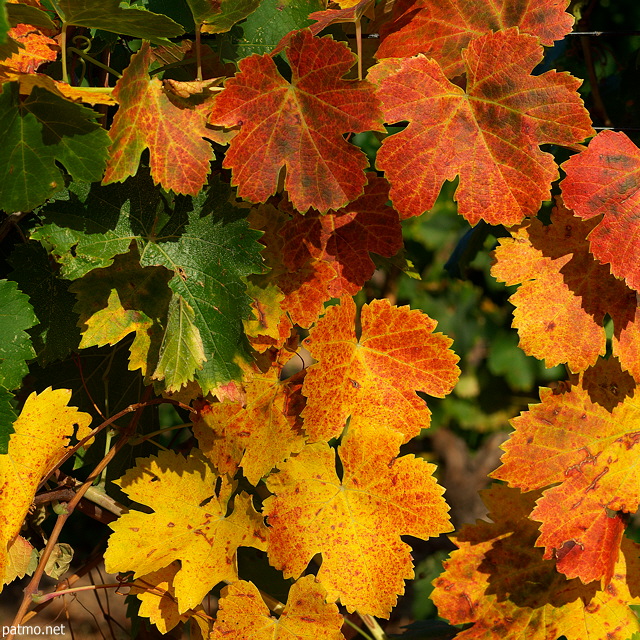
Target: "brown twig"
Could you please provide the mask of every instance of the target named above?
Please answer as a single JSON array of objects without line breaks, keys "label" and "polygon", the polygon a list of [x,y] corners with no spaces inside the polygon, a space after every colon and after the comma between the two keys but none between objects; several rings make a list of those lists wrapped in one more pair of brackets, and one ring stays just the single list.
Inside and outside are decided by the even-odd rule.
[{"label": "brown twig", "polygon": [[[93,481],[99,476],[109,463],[124,446],[135,431],[141,414],[145,407],[166,400],[162,398],[149,400],[148,396],[152,393],[152,388],[148,387],[142,401],[117,414],[120,417],[131,411],[135,412],[126,430],[122,432],[116,444],[98,464],[67,505],[66,512],[59,515],[53,529],[46,546],[41,555],[38,566],[25,590],[22,602],[11,626],[13,628],[17,628],[21,625],[23,618],[27,612],[33,597],[37,592],[47,563],[64,525],[86,492],[92,485]],[[118,417],[114,416],[105,422],[97,429],[103,428]],[[10,633],[7,640],[13,640],[15,633]]]}]

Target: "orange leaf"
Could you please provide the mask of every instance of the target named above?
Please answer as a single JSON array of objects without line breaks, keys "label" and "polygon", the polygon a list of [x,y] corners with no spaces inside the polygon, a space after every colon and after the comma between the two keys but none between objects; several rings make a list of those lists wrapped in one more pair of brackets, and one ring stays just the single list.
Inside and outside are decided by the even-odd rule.
[{"label": "orange leaf", "polygon": [[454,539],[457,548],[445,564],[445,572],[435,580],[432,598],[440,614],[454,624],[473,623],[472,627],[458,634],[455,640],[547,640],[563,636],[568,640],[591,640],[598,637],[613,640],[625,640],[640,629],[637,617],[628,604],[640,604],[639,562],[640,546],[623,538],[621,554],[611,582],[607,588],[601,590],[595,582],[585,586],[578,580],[568,580],[555,570],[554,561],[542,559],[542,550],[532,546],[537,534],[536,524],[527,518],[537,495],[524,494],[504,486],[495,486],[482,494],[490,510],[491,523],[479,521],[474,525],[466,525]]},{"label": "orange leaf", "polygon": [[220,473],[234,474],[240,465],[247,479],[254,485],[275,466],[293,453],[301,450],[304,444],[304,438],[297,424],[297,416],[289,414],[285,408],[288,390],[287,383],[279,380],[280,366],[270,368],[265,374],[254,374],[250,382],[245,384],[246,400],[244,406],[237,402],[202,403],[193,422],[194,433],[204,454],[211,460]]},{"label": "orange leaf", "polygon": [[636,257],[640,254],[640,229],[637,213],[640,202],[640,149],[622,132],[602,131],[591,141],[587,150],[570,158],[563,166],[567,176],[562,182],[563,196],[566,203],[580,217],[587,220],[603,215],[602,219],[596,218],[594,228],[589,237],[591,252],[601,263],[610,264],[613,275],[624,279],[634,289],[640,291],[640,265]]},{"label": "orange leaf", "polygon": [[80,440],[88,434],[91,416],[67,405],[71,397],[71,391],[64,389],[53,390],[48,388],[38,395],[34,392],[28,397],[20,414],[13,426],[14,432],[10,437],[7,454],[0,456],[0,578],[5,577],[8,567],[7,549],[16,537],[27,514],[40,483],[55,467],[65,454],[73,434]]},{"label": "orange leaf", "polygon": [[254,640],[307,640],[311,638],[318,640],[345,640],[340,630],[344,621],[336,605],[325,603],[326,590],[316,582],[313,575],[303,577],[292,585],[286,606],[278,619],[271,615],[256,586],[252,582],[239,581],[222,589],[216,623],[210,640],[237,639],[244,638]]},{"label": "orange leaf", "polygon": [[[640,407],[632,396],[625,398],[611,409],[592,401],[593,389],[584,386],[585,375],[581,377],[579,384],[565,393],[554,395],[547,389],[540,390],[542,402],[512,421],[515,431],[503,447],[502,465],[491,475],[525,491],[559,485],[546,491],[531,517],[542,522],[539,545],[547,547],[546,558],[555,552],[561,560],[557,568],[570,577],[579,576],[584,582],[602,578],[610,580],[619,548],[610,545],[621,537],[623,522],[611,512],[635,512],[640,503],[640,485],[637,480],[639,437],[636,426],[640,417]],[[613,387],[611,372],[605,371],[604,379]],[[624,374],[619,370],[620,387],[624,388]]]},{"label": "orange leaf", "polygon": [[393,57],[405,58],[422,53],[438,62],[447,77],[451,78],[465,71],[461,53],[473,39],[491,32],[516,27],[523,33],[538,36],[542,44],[550,46],[571,31],[574,21],[573,16],[565,12],[568,0],[395,0],[391,21],[381,28],[382,41],[376,55],[378,59]]},{"label": "orange leaf", "polygon": [[511,29],[487,35],[472,41],[463,54],[467,72],[466,91],[448,81],[437,62],[421,55],[406,60],[390,59],[380,63],[369,72],[372,80],[380,85],[379,96],[382,101],[387,123],[410,121],[405,131],[385,138],[377,156],[377,166],[384,171],[391,184],[391,199],[402,217],[419,215],[432,207],[444,181],[461,176],[456,195],[460,212],[472,225],[483,219],[492,224],[511,225],[537,213],[541,203],[549,197],[551,183],[558,175],[552,155],[540,151],[539,146],[546,143],[570,146],[593,134],[588,114],[577,91],[580,81],[565,73],[549,71],[537,76],[529,75],[544,55],[536,38]]},{"label": "orange leaf", "polygon": [[31,25],[19,24],[8,31],[8,36],[24,46],[20,51],[1,61],[3,71],[10,70],[16,72],[29,74],[35,72],[42,65],[56,60],[59,52],[59,45],[55,40],[43,34],[41,30]]},{"label": "orange leaf", "polygon": [[223,166],[232,170],[232,185],[238,185],[238,196],[252,202],[262,202],[275,193],[281,167],[286,166],[285,187],[296,210],[305,211],[312,207],[322,212],[342,207],[362,194],[366,180],[363,171],[368,163],[366,155],[343,139],[343,133],[381,130],[381,117],[372,87],[368,82],[342,79],[354,63],[354,56],[345,45],[328,37],[315,39],[307,29],[294,34],[285,50],[292,72],[291,83],[282,77],[270,55],[254,55],[239,61],[240,73],[226,82],[224,91],[215,99],[210,119],[212,124],[228,127],[240,127],[240,131],[230,144]]},{"label": "orange leaf", "polygon": [[579,372],[594,364],[598,356],[606,353],[606,340],[604,324],[606,314],[614,320],[613,352],[619,356],[624,365],[638,368],[637,359],[627,343],[639,334],[635,318],[638,312],[635,292],[611,275],[608,269],[593,259],[587,240],[596,225],[596,221],[582,221],[560,205],[553,210],[550,224],[546,226],[536,219],[510,231],[513,238],[502,239],[495,253],[496,262],[491,271],[493,276],[509,285],[520,284],[520,289],[508,299],[515,307],[513,324],[518,330],[521,348],[528,354],[545,360],[547,368],[565,362],[572,372]]},{"label": "orange leaf", "polygon": [[199,450],[195,450],[186,458],[171,451],[164,451],[155,456],[137,460],[137,465],[116,482],[133,501],[147,505],[153,509],[152,513],[131,510],[110,525],[113,530],[105,556],[107,572],[134,571],[136,579],[168,566],[175,560],[180,560],[181,567],[173,580],[179,615],[199,605],[206,593],[218,583],[225,580],[237,580],[236,552],[239,546],[249,546],[264,550],[266,546],[266,531],[262,519],[252,506],[251,497],[243,492],[235,496],[233,512],[226,516],[233,487],[223,478],[220,492],[214,492],[218,476]]},{"label": "orange leaf", "polygon": [[437,323],[420,311],[391,305],[388,300],[376,300],[362,308],[362,336],[358,339],[355,332],[355,306],[351,298],[343,298],[341,305],[331,307],[303,343],[319,362],[308,369],[302,392],[309,399],[303,413],[305,430],[314,441],[331,439],[340,435],[350,415],[352,427],[363,424],[400,431],[406,441],[430,424],[430,411],[422,399],[417,396],[416,389],[437,397],[443,397],[451,391],[459,376],[458,358],[449,348],[452,341],[441,333],[432,333]]},{"label": "orange leaf", "polygon": [[112,141],[108,166],[102,184],[122,181],[137,173],[141,153],[148,147],[150,154],[150,166],[153,179],[164,188],[182,194],[196,195],[203,188],[210,170],[209,162],[214,156],[212,146],[203,138],[218,140],[218,133],[206,127],[206,120],[212,98],[203,102],[193,103],[166,92],[157,76],[150,78],[147,72],[151,59],[150,44],[145,43],[124,72],[113,93],[120,106],[109,133]]},{"label": "orange leaf", "polygon": [[288,577],[301,575],[315,554],[322,553],[322,563],[317,578],[327,590],[329,603],[339,599],[348,610],[386,617],[404,590],[403,581],[413,577],[410,547],[400,540],[400,535],[410,535],[424,539],[451,530],[447,506],[442,497],[443,490],[432,476],[435,466],[411,455],[396,458],[402,438],[399,434],[390,433],[381,438],[372,430],[362,429],[355,436],[352,431],[344,438],[338,451],[343,469],[342,480],[336,473],[335,452],[325,443],[308,444],[300,453],[279,466],[279,473],[268,476],[267,486],[275,495],[263,502],[271,532],[268,552],[271,563]]}]

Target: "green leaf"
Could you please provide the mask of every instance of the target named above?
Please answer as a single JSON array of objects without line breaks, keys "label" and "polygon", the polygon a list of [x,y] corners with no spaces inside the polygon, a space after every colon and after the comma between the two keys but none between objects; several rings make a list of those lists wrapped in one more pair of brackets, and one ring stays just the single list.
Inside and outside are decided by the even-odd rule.
[{"label": "green leaf", "polygon": [[[9,3],[6,7],[9,22],[12,27],[18,24],[25,24],[43,27],[49,29],[56,29],[56,26],[47,14],[47,13],[37,8],[29,5]],[[2,29],[2,21],[0,17],[0,40]]]},{"label": "green leaf", "polygon": [[140,267],[138,249],[134,246],[128,253],[115,256],[112,266],[95,269],[73,283],[69,289],[78,297],[74,309],[80,316],[78,324],[84,328],[80,347],[84,349],[92,346],[115,345],[132,332],[136,332],[135,341],[131,344],[129,366],[130,370],[142,369],[143,376],[149,375],[155,369],[172,293],[166,284],[173,274],[161,267]]},{"label": "green leaf", "polygon": [[30,338],[26,331],[38,322],[37,318],[29,301],[28,296],[20,291],[15,282],[7,280],[0,280],[0,334],[3,338],[0,342],[0,386],[10,390],[19,386],[28,371],[26,360],[35,357],[35,352],[32,346]]},{"label": "green leaf", "polygon": [[5,0],[0,0],[0,44],[4,43],[8,40],[7,36],[10,26],[7,9],[6,10]]},{"label": "green leaf", "polygon": [[242,23],[233,28],[223,42],[223,57],[236,61],[255,53],[262,54],[269,53],[279,42],[289,32],[309,26],[313,21],[308,20],[309,13],[325,9],[324,1],[320,0],[262,0],[259,7]]},{"label": "green leaf", "polygon": [[4,455],[8,453],[8,446],[11,434],[14,433],[13,422],[18,418],[13,406],[12,402],[14,395],[9,391],[0,385],[0,455]]},{"label": "green leaf", "polygon": [[131,3],[158,14],[162,14],[170,18],[181,25],[187,33],[193,33],[195,28],[191,10],[187,4],[186,0],[140,0]]},{"label": "green leaf", "polygon": [[117,0],[59,0],[60,16],[66,24],[98,29],[148,40],[158,43],[163,43],[165,38],[177,37],[184,33],[183,28],[167,16],[150,12],[140,8],[122,8]]},{"label": "green leaf", "polygon": [[192,308],[183,297],[174,295],[171,301],[166,332],[160,350],[158,365],[152,377],[158,380],[164,380],[167,391],[176,391],[186,382],[194,379],[194,371],[201,369],[206,358],[200,333],[195,323],[195,315]]},{"label": "green leaf", "polygon": [[8,212],[23,211],[35,208],[63,187],[64,182],[63,175],[55,162],[61,163],[75,180],[95,181],[101,179],[107,161],[107,148],[110,142],[107,132],[94,121],[99,115],[90,109],[68,101],[39,87],[34,87],[30,95],[21,99],[16,82],[3,85],[3,92],[0,96],[0,139],[5,150],[0,156],[0,208]]},{"label": "green leaf", "polygon": [[32,338],[39,363],[43,366],[51,362],[65,358],[71,350],[75,350],[80,340],[80,330],[75,326],[78,318],[72,309],[76,298],[67,290],[70,283],[58,277],[46,251],[36,242],[17,245],[8,261],[14,269],[10,275],[18,284],[21,290],[28,295],[35,311],[39,324],[29,331]]},{"label": "green leaf", "polygon": [[[249,229],[245,219],[247,211],[229,204],[230,188],[218,181],[195,198],[177,197],[174,205],[166,204],[148,176],[141,171],[138,176],[122,183],[100,187],[72,186],[65,199],[60,198],[42,209],[46,223],[31,235],[50,248],[60,264],[65,277],[74,279],[86,274],[93,268],[110,266],[115,256],[127,252],[131,241],[135,242],[142,267],[164,266],[172,276],[168,285],[178,298],[176,316],[167,325],[162,362],[158,365],[157,376],[169,379],[171,388],[187,383],[193,376],[193,370],[186,372],[185,358],[195,370],[199,352],[192,324],[199,330],[206,359],[201,369],[194,374],[205,393],[241,375],[237,359],[250,360],[249,350],[241,321],[251,315],[250,301],[243,278],[250,274],[262,272],[261,245],[256,241],[262,234]],[[186,332],[177,338],[173,332],[178,330]],[[181,352],[180,359],[175,359],[179,344]],[[169,368],[173,357],[176,369]],[[119,297],[122,308],[127,305]]]},{"label": "green leaf", "polygon": [[236,23],[246,18],[256,10],[261,4],[261,0],[224,0],[213,10],[214,3],[209,0],[187,0],[190,5],[196,24],[204,24],[203,31],[209,33],[222,33],[228,31]]}]

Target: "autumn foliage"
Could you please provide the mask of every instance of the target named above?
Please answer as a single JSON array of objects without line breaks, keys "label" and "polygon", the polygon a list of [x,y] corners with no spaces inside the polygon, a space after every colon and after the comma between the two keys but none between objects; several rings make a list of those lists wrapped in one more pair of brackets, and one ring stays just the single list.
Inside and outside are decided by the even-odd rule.
[{"label": "autumn foliage", "polygon": [[[154,2],[0,0],[0,204],[5,279],[0,281],[0,584],[31,575],[12,624],[21,624],[56,596],[41,587],[44,572],[61,582],[67,568],[50,560],[60,555],[62,527],[81,510],[108,527],[108,542],[96,552],[129,595],[132,615],[166,633],[186,627],[194,637],[215,640],[344,639],[357,613],[376,640],[386,637],[375,617],[388,618],[415,573],[408,535],[425,541],[448,533],[456,547],[435,583],[432,599],[459,639],[628,640],[640,627],[631,605],[640,605],[640,549],[624,533],[640,502],[640,407],[634,393],[640,381],[640,151],[623,132],[596,132],[579,91],[582,81],[564,71],[540,70],[546,49],[573,29],[567,0],[436,0],[356,1],[188,0],[168,16]],[[400,449],[432,426],[432,399],[450,395],[461,376],[455,342],[438,329],[438,318],[388,299],[372,299],[366,285],[378,267],[411,272],[403,247],[403,223],[431,211],[446,181],[455,181],[458,213],[472,225],[501,227],[491,266],[495,280],[512,287],[513,323],[522,351],[549,366],[564,365],[568,376],[515,418],[491,487],[482,494],[490,517],[454,531],[436,463]],[[186,422],[163,429],[189,435],[164,441],[156,409],[172,404]],[[35,511],[59,501],[50,534],[34,536]],[[364,132],[379,144],[374,160],[353,139]],[[363,49],[362,30],[377,34],[373,49]],[[246,549],[262,560],[259,570],[248,567]],[[106,378],[116,381],[117,399],[105,392]],[[273,593],[261,572],[279,576]]]}]

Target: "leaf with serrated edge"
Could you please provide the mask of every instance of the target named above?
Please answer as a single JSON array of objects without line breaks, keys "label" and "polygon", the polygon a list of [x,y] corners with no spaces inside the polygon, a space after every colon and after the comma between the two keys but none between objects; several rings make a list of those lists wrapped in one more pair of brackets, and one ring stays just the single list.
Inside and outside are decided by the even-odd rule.
[{"label": "leaf with serrated edge", "polygon": [[640,227],[637,220],[637,212],[640,205],[640,150],[623,132],[602,131],[591,141],[587,150],[570,158],[562,167],[568,176],[561,183],[565,203],[580,217],[587,221],[596,218],[595,227],[589,236],[590,250],[601,263],[609,264],[613,275],[623,279],[636,291],[640,291],[640,271],[637,258],[640,252]]},{"label": "leaf with serrated edge", "polygon": [[308,444],[301,453],[278,466],[279,472],[267,477],[267,487],[275,495],[264,501],[264,511],[270,527],[269,560],[286,577],[299,577],[316,553],[322,554],[322,563],[316,579],[328,590],[327,601],[334,602],[339,598],[347,610],[387,617],[404,588],[404,580],[414,577],[409,546],[400,539],[401,534],[426,539],[451,530],[448,514],[448,506],[442,497],[443,490],[432,476],[435,466],[411,455],[396,458],[402,439],[401,434],[393,433],[381,437],[373,430],[361,428],[356,435],[351,431],[343,440],[338,452],[343,470],[342,481],[336,475],[336,453],[325,443]]},{"label": "leaf with serrated edge", "polygon": [[303,412],[304,428],[313,441],[327,440],[340,435],[350,415],[352,428],[356,424],[367,424],[379,429],[389,429],[401,432],[406,442],[430,424],[430,412],[424,401],[415,392],[419,390],[436,397],[443,397],[451,391],[459,376],[458,357],[449,348],[453,341],[442,334],[433,332],[437,323],[419,310],[392,306],[388,300],[375,300],[363,307],[361,316],[362,334],[358,340],[355,331],[355,303],[347,296],[340,305],[331,306],[303,343],[318,363],[309,367],[302,392],[308,397],[307,406]]},{"label": "leaf with serrated edge", "polygon": [[192,104],[164,91],[160,80],[156,77],[149,77],[148,70],[151,60],[151,50],[147,42],[133,58],[114,89],[114,95],[120,105],[109,132],[112,141],[109,160],[102,184],[122,181],[137,172],[141,153],[148,147],[150,155],[151,174],[155,182],[162,185],[164,189],[183,194],[197,195],[204,185],[210,170],[210,163],[214,155],[211,145],[204,138],[216,139],[215,131],[206,128],[206,120],[210,107],[210,100],[197,104]]},{"label": "leaf with serrated edge", "polygon": [[58,0],[56,6],[60,11],[61,18],[69,25],[83,26],[92,29],[99,29],[143,39],[158,43],[166,43],[165,38],[177,37],[184,33],[184,29],[178,24],[165,15],[153,13],[137,7],[123,8],[117,0]]},{"label": "leaf with serrated edge", "polygon": [[253,202],[263,202],[276,192],[279,171],[286,166],[285,187],[294,206],[301,212],[313,207],[322,212],[342,207],[362,194],[366,179],[363,171],[368,163],[364,153],[344,140],[342,133],[381,129],[381,117],[371,84],[364,81],[345,80],[341,77],[353,66],[354,56],[345,45],[330,38],[314,38],[307,29],[294,34],[286,50],[292,74],[291,83],[284,79],[269,55],[247,57],[239,63],[240,72],[225,83],[225,89],[215,99],[210,118],[211,124],[228,127],[240,126],[240,132],[234,137],[226,154],[223,166],[232,170],[232,184],[238,185],[238,196]]},{"label": "leaf with serrated edge", "polygon": [[563,636],[570,640],[593,640],[597,638],[625,640],[640,627],[636,614],[629,608],[628,604],[640,604],[639,563],[640,547],[627,539],[623,539],[622,550],[612,581],[604,590],[595,583],[584,585],[578,580],[568,580],[557,572],[553,561],[543,559],[541,550],[533,546],[538,533],[536,523],[526,518],[539,494],[520,494],[518,490],[496,485],[482,493],[492,522],[479,521],[474,525],[465,525],[453,540],[458,548],[444,564],[445,570],[434,582],[432,597],[440,615],[454,624],[472,623],[471,627],[456,636],[456,640],[547,640]]},{"label": "leaf with serrated edge", "polygon": [[169,306],[167,327],[160,350],[158,363],[152,378],[158,380],[164,380],[167,391],[177,391],[185,384],[193,379],[194,371],[201,369],[206,358],[200,334],[194,321],[195,315],[193,310],[183,297],[174,295]]},{"label": "leaf with serrated edge", "polygon": [[180,559],[181,567],[173,580],[179,615],[199,605],[206,594],[220,581],[237,581],[236,551],[239,546],[249,546],[265,550],[267,532],[261,518],[252,505],[250,496],[242,492],[234,497],[234,511],[227,516],[230,491],[222,491],[218,497],[214,492],[218,475],[199,450],[195,450],[186,458],[171,451],[164,451],[155,456],[137,460],[136,467],[128,471],[117,483],[131,499],[152,508],[154,513],[131,510],[110,525],[113,530],[105,556],[105,565],[108,572],[133,571],[136,578],[163,568]]},{"label": "leaf with serrated edge", "polygon": [[571,31],[574,21],[573,16],[565,11],[569,0],[396,0],[390,22],[381,27],[380,34],[382,41],[376,55],[379,59],[392,57],[407,58],[421,53],[437,61],[447,77],[451,78],[464,72],[462,52],[472,40],[488,33],[515,27],[522,33],[538,36],[542,44],[550,46]]},{"label": "leaf with serrated edge", "polygon": [[549,198],[551,183],[559,174],[552,155],[539,149],[542,144],[573,145],[594,134],[588,114],[577,91],[582,82],[566,73],[549,71],[537,76],[529,75],[544,55],[537,38],[509,29],[475,39],[463,53],[467,74],[466,91],[448,81],[436,61],[422,55],[408,59],[387,59],[372,68],[368,77],[381,86],[377,96],[382,100],[386,122],[410,121],[405,130],[385,138],[377,155],[377,167],[383,171],[391,184],[391,200],[402,217],[416,216],[432,208],[444,182],[460,176],[456,197],[460,212],[472,225],[483,219],[491,224],[511,225],[536,214],[542,202]]},{"label": "leaf with serrated edge", "polygon": [[545,225],[535,219],[511,230],[511,238],[502,238],[495,252],[495,263],[490,271],[496,279],[509,285],[520,284],[519,290],[508,299],[515,307],[513,324],[520,337],[519,347],[527,354],[545,360],[547,368],[565,362],[572,372],[579,372],[594,364],[599,355],[604,355],[606,350],[605,317],[609,315],[614,324],[613,353],[619,356],[625,366],[635,359],[620,342],[638,334],[635,318],[637,314],[637,299],[634,291],[610,274],[609,269],[595,260],[589,250],[589,240],[597,221],[584,221],[574,216],[560,202],[551,214],[551,224]]},{"label": "leaf with serrated edge", "polygon": [[204,403],[193,420],[193,430],[202,450],[221,473],[234,474],[240,465],[244,474],[251,484],[255,485],[278,464],[291,455],[301,450],[305,440],[296,423],[296,416],[285,410],[287,383],[279,380],[280,367],[273,367],[264,374],[254,373],[250,381],[245,384],[246,398],[242,405],[236,402]]},{"label": "leaf with serrated edge", "polygon": [[316,640],[344,640],[341,630],[343,620],[336,605],[325,602],[326,590],[316,582],[314,576],[310,575],[301,578],[292,585],[286,605],[279,618],[272,617],[255,584],[241,580],[222,589],[216,622],[210,640],[223,640],[227,638],[251,638],[251,640],[307,640],[312,637]]},{"label": "leaf with serrated edge", "polygon": [[640,407],[633,397],[627,397],[611,409],[594,402],[581,374],[578,384],[561,394],[553,395],[549,389],[541,389],[541,404],[535,405],[512,421],[515,430],[503,447],[502,465],[490,475],[524,490],[548,488],[555,484],[560,486],[548,490],[531,517],[542,522],[539,545],[547,547],[546,558],[555,550],[563,558],[569,551],[570,557],[557,567],[571,577],[576,576],[584,580],[610,579],[617,556],[617,548],[609,544],[621,533],[621,522],[614,522],[616,511],[635,512],[640,502],[640,484],[637,479],[637,450],[639,438],[636,425],[640,417]]},{"label": "leaf with serrated edge", "polygon": [[[258,232],[249,229],[245,219],[247,211],[229,204],[230,188],[217,181],[194,198],[176,198],[173,208],[166,208],[158,190],[153,187],[149,178],[141,174],[121,185],[94,186],[89,190],[75,187],[66,200],[55,201],[44,209],[45,224],[31,235],[52,248],[53,255],[62,263],[65,276],[73,278],[86,274],[93,268],[110,266],[116,254],[127,252],[132,241],[137,245],[141,267],[164,266],[173,274],[169,286],[176,296],[181,296],[194,311],[194,322],[200,334],[206,360],[194,376],[206,394],[232,379],[240,379],[241,373],[237,360],[250,361],[248,344],[244,335],[242,320],[250,316],[251,308],[243,277],[263,271]],[[190,378],[180,381],[176,376],[173,385],[185,384]]]},{"label": "leaf with serrated edge", "polygon": [[56,465],[66,452],[73,434],[80,440],[88,434],[91,416],[67,405],[71,397],[71,391],[64,389],[53,390],[49,388],[39,394],[32,393],[26,401],[20,415],[14,424],[14,432],[11,436],[7,453],[0,456],[0,576],[4,576],[7,569],[7,547],[17,535],[32,504],[35,493],[41,481]]},{"label": "leaf with serrated edge", "polygon": [[29,336],[25,331],[39,322],[29,301],[29,297],[20,291],[15,282],[8,280],[0,280],[0,334],[2,338],[0,342],[0,386],[10,390],[20,386],[23,377],[29,372],[25,361],[36,356]]},{"label": "leaf with serrated edge", "polygon": [[90,109],[68,101],[36,86],[27,98],[20,99],[17,82],[3,85],[3,91],[0,95],[0,137],[6,150],[0,157],[0,207],[7,212],[32,210],[64,186],[63,176],[55,162],[62,164],[75,180],[90,182],[100,180],[107,160],[108,135],[95,120],[99,115]]}]

